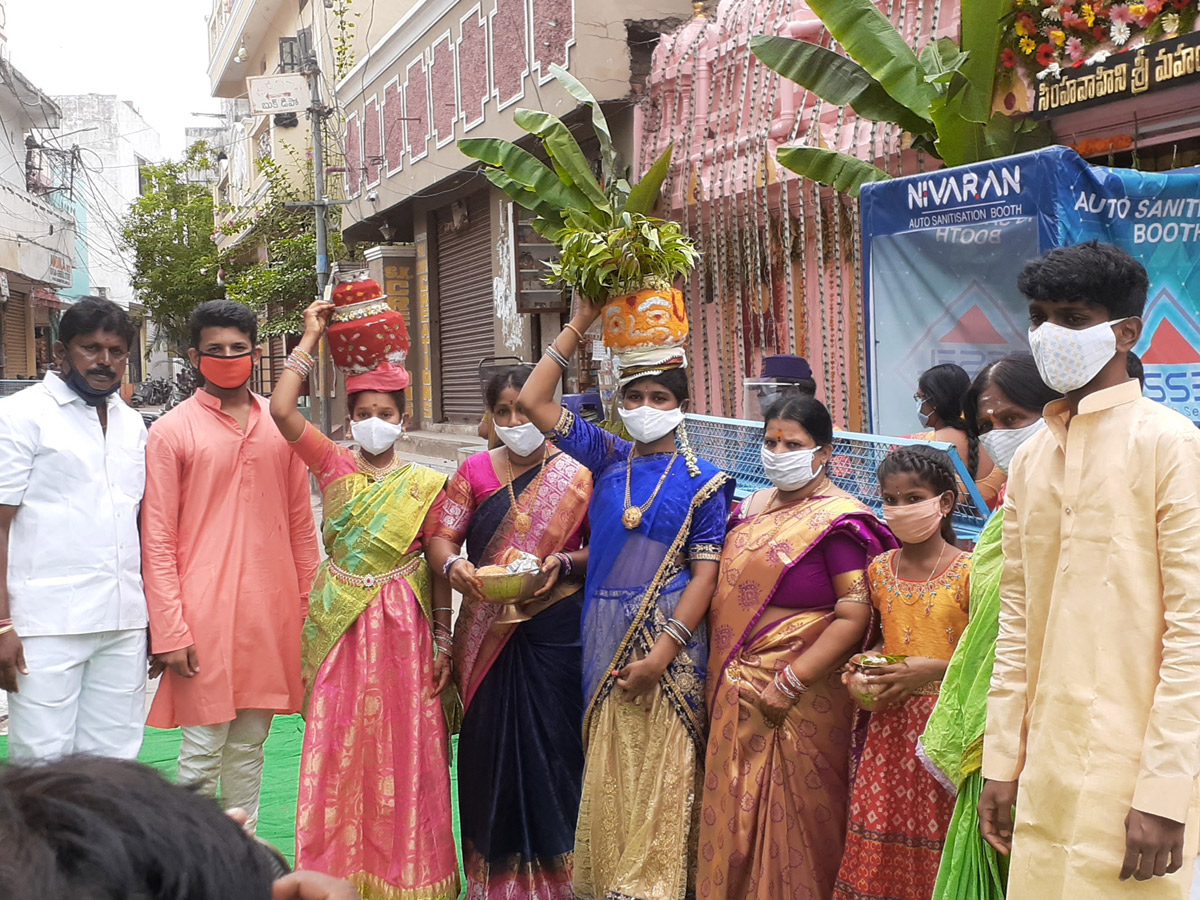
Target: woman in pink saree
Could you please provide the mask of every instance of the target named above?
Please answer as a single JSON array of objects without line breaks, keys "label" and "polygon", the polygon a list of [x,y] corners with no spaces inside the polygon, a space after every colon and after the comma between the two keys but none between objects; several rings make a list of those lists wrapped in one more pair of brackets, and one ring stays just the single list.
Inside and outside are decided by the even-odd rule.
[{"label": "woman in pink saree", "polygon": [[[516,398],[528,372],[520,368],[494,376],[487,389],[487,403],[504,446],[469,457],[449,484],[441,520],[433,532],[431,562],[446,569],[464,597],[454,634],[454,669],[465,707],[458,748],[459,807],[468,900],[573,900],[573,853],[583,767],[580,618],[582,606],[582,575],[588,552],[581,547],[592,482],[590,471],[545,442],[541,434],[515,411]],[[535,555],[552,574],[543,591],[512,617],[507,608],[478,599],[474,569],[491,564],[509,547]],[[465,542],[467,557],[456,555]]]},{"label": "woman in pink saree", "polygon": [[422,551],[443,499],[444,475],[397,459],[392,444],[401,432],[408,373],[385,362],[369,374],[347,378],[348,403],[357,452],[339,446],[311,426],[296,410],[296,398],[331,304],[317,303],[305,311],[306,332],[272,396],[272,413],[281,431],[317,478],[324,502],[323,536],[328,556],[315,579],[303,635],[306,730],[301,765],[297,822],[297,867],[325,872],[353,882],[364,900],[455,900],[459,885],[450,803],[447,725],[439,695],[450,680],[449,639],[450,600],[448,584],[432,577]]}]

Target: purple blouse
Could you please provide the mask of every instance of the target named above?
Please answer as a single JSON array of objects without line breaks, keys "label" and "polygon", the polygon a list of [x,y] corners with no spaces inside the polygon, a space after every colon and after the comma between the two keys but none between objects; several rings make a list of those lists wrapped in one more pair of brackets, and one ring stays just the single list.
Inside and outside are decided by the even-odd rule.
[{"label": "purple blouse", "polygon": [[[862,541],[839,529],[827,534],[797,563],[790,568],[781,581],[771,600],[770,606],[792,609],[831,609],[838,599],[833,582],[835,576],[866,569],[870,561],[870,554]],[[743,517],[740,503],[734,510],[729,523],[730,529],[755,516]]]}]

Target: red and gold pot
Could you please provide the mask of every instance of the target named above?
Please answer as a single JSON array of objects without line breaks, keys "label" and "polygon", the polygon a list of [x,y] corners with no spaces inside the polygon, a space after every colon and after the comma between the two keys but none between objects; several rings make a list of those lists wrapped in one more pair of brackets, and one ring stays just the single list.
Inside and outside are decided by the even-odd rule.
[{"label": "red and gold pot", "polygon": [[379,283],[370,278],[357,278],[337,284],[332,293],[332,300],[335,306],[327,333],[331,353],[336,365],[348,375],[360,375],[373,371],[384,359],[396,367],[403,367],[410,347],[409,335],[402,315],[390,307]]}]

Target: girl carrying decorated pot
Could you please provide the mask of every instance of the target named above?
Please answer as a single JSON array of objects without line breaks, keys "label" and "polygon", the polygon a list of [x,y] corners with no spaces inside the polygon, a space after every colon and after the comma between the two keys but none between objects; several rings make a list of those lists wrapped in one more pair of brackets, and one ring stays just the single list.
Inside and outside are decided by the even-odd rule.
[{"label": "girl carrying decorated pot", "polygon": [[[440,519],[432,534],[430,561],[464,597],[454,633],[455,676],[466,711],[459,737],[457,767],[460,820],[468,897],[513,900],[572,900],[572,858],[583,768],[580,621],[588,551],[583,545],[593,476],[584,466],[547,443],[540,431],[516,410],[517,397],[528,376],[529,366],[499,371],[485,386],[485,402],[501,446],[469,457],[451,480]],[[507,607],[485,601],[476,569],[493,564],[513,549],[538,556],[547,581],[511,619]]]},{"label": "girl carrying decorated pot", "polygon": [[[393,444],[402,435],[409,374],[402,366],[409,342],[401,315],[389,308],[376,281],[362,280],[340,285],[333,293],[335,304],[316,302],[304,312],[305,331],[271,397],[271,413],[278,427],[313,473],[322,491],[327,559],[320,567],[311,595],[302,649],[306,726],[300,776],[296,845],[298,867],[325,872],[354,882],[364,900],[451,900],[459,895],[459,881],[450,804],[447,725],[440,695],[450,682],[450,589],[444,579],[434,579],[423,554],[443,500],[444,475],[397,458]],[[335,361],[346,371],[347,405],[356,451],[345,449],[320,433],[297,411],[297,398],[331,314],[330,341]]]},{"label": "girl carrying decorated pot", "polygon": [[[704,677],[708,654],[705,616],[714,593],[733,482],[713,465],[695,457],[679,434],[689,396],[682,343],[620,354],[620,418],[634,441],[623,440],[562,409],[553,397],[569,360],[600,313],[599,307],[586,302],[550,345],[520,394],[519,409],[564,451],[590,469],[596,482],[590,506],[590,554],[584,593],[583,656],[585,768],[575,848],[575,893],[583,899],[610,897],[673,900],[692,890],[705,732]],[[672,332],[687,336],[681,293],[667,290],[632,296],[605,308],[606,343],[616,334],[652,336],[645,310],[670,323]]]},{"label": "girl carrying decorated pot", "polygon": [[[968,580],[970,555],[957,549],[950,519],[957,497],[957,480],[949,456],[943,451],[919,445],[896,448],[879,467],[878,475],[887,525],[903,546],[877,556],[868,568],[867,578],[871,601],[882,617],[883,644],[869,653],[853,657],[843,678],[855,688],[875,694],[867,737],[853,787],[846,845],[834,893],[836,900],[886,897],[898,900],[929,900],[937,874],[942,846],[954,806],[954,795],[928,772],[917,755],[917,743],[937,699],[940,682],[968,619]],[[882,653],[889,664],[863,668]]]}]

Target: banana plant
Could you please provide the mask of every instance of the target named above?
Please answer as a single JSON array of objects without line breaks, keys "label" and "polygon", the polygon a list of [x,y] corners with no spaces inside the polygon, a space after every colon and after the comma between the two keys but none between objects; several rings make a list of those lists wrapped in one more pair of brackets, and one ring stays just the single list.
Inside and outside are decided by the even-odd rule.
[{"label": "banana plant", "polygon": [[[1046,146],[1052,140],[1046,126],[992,112],[992,93],[1003,18],[1010,0],[976,0],[962,4],[962,44],[948,38],[930,41],[918,55],[871,0],[809,0],[808,4],[847,55],[805,41],[766,35],[752,37],[749,48],[762,63],[832,104],[851,107],[861,118],[897,125],[910,135],[912,144],[954,167]],[[822,147],[796,146],[779,148],[776,158],[783,166],[807,178],[857,196],[863,184],[892,177],[885,171],[859,158]]]},{"label": "banana plant", "polygon": [[598,178],[569,128],[557,117],[544,111],[519,108],[513,116],[518,127],[537,137],[550,164],[509,141],[492,138],[470,138],[457,141],[462,154],[485,163],[484,175],[519,205],[536,214],[531,223],[536,231],[560,246],[570,234],[578,232],[606,232],[620,227],[625,213],[648,216],[656,204],[670,165],[671,147],[660,156],[636,185],[630,185],[612,140],[611,131],[600,104],[581,82],[561,67],[553,64],[549,69],[572,98],[590,109],[590,122],[600,149],[600,174]]}]

